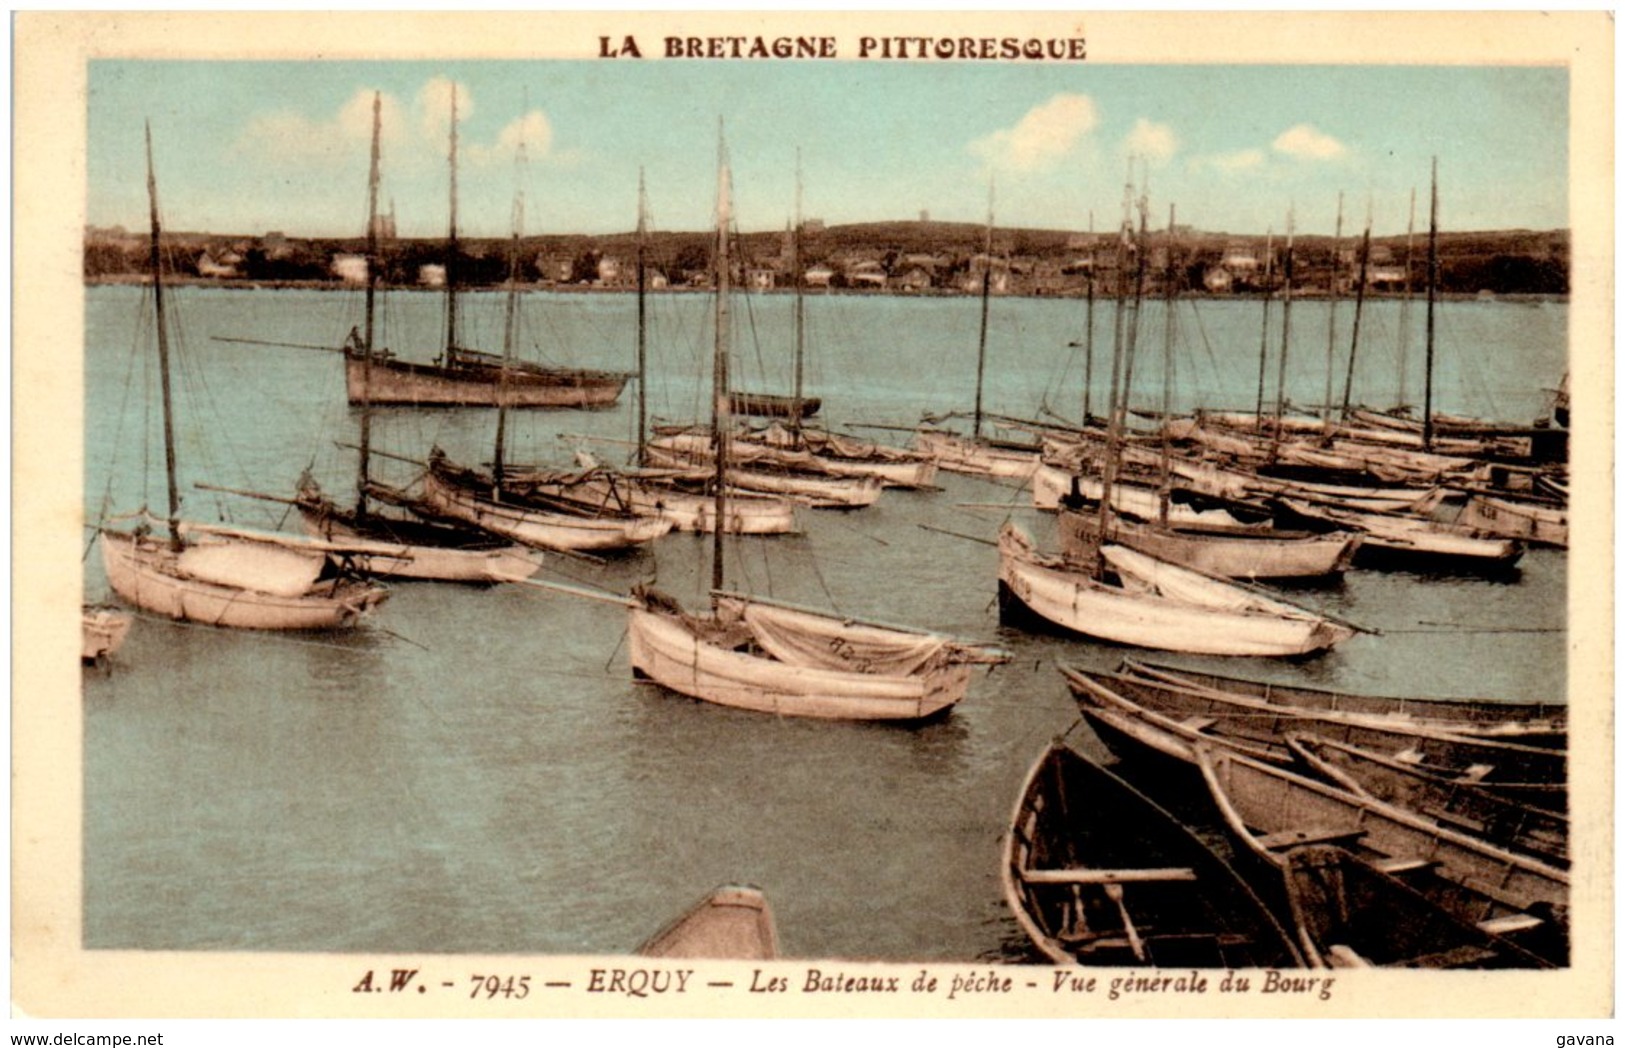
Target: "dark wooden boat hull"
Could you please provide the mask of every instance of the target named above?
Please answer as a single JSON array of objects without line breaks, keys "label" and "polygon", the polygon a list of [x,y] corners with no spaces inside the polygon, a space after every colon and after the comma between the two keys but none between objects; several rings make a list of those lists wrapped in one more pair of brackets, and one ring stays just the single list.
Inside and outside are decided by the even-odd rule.
[{"label": "dark wooden boat hull", "polygon": [[1521,803],[1466,780],[1425,771],[1405,762],[1346,745],[1312,737],[1290,736],[1288,742],[1310,775],[1365,796],[1414,811],[1429,820],[1566,869],[1569,864],[1569,820],[1562,814]]},{"label": "dark wooden boat hull", "polygon": [[1456,918],[1488,932],[1510,938],[1554,964],[1568,963],[1569,879],[1566,872],[1431,823],[1412,813],[1230,753],[1204,747],[1197,754],[1211,794],[1240,850],[1251,854],[1256,867],[1285,878],[1287,852],[1308,844],[1336,844],[1392,875],[1405,877],[1414,888]]},{"label": "dark wooden boat hull", "polygon": [[1089,673],[1066,668],[1064,672],[1081,706],[1098,703],[1098,696],[1084,682],[1109,692],[1120,700],[1200,731],[1218,742],[1241,742],[1267,750],[1284,761],[1292,759],[1286,739],[1290,733],[1315,735],[1389,755],[1408,754],[1407,758],[1432,768],[1461,773],[1472,769],[1481,782],[1566,784],[1567,776],[1566,751],[1452,733],[1431,728],[1369,719],[1341,718],[1235,698],[1196,689],[1189,690],[1118,674]]},{"label": "dark wooden boat hull", "polygon": [[1218,967],[1301,966],[1302,962],[1286,931],[1234,870],[1191,830],[1129,783],[1058,742],[1034,763],[1015,806],[1002,869],[1006,898],[1017,919],[1039,950],[1054,963],[1127,966]]},{"label": "dark wooden boat hull", "polygon": [[[746,392],[731,392],[729,396],[731,414],[770,418],[792,418],[795,414],[796,398],[783,395]],[[800,402],[800,417],[806,418],[818,415],[822,403],[820,397],[803,397]]]},{"label": "dark wooden boat hull", "polygon": [[347,398],[351,405],[367,403],[376,406],[434,406],[495,407],[503,397],[509,408],[596,408],[612,406],[618,399],[628,378],[625,374],[595,370],[514,366],[504,370],[500,364],[473,363],[453,365],[415,363],[394,359],[372,359],[369,369],[360,356],[345,354]]},{"label": "dark wooden boat hull", "polygon": [[1550,962],[1508,940],[1451,915],[1414,888],[1340,848],[1329,845],[1307,845],[1284,854],[1287,891],[1300,945],[1313,964],[1328,967],[1399,967],[1423,969],[1456,969],[1551,968]]},{"label": "dark wooden boat hull", "polygon": [[1481,699],[1423,698],[1362,695],[1210,673],[1134,659],[1124,659],[1119,673],[1158,680],[1173,685],[1219,691],[1284,706],[1331,712],[1385,716],[1397,715],[1426,720],[1461,722],[1462,732],[1486,725],[1506,726],[1510,722],[1548,722],[1550,732],[1540,732],[1541,724],[1531,724],[1532,735],[1519,731],[1518,742],[1565,745],[1566,704],[1541,702],[1525,703]]}]

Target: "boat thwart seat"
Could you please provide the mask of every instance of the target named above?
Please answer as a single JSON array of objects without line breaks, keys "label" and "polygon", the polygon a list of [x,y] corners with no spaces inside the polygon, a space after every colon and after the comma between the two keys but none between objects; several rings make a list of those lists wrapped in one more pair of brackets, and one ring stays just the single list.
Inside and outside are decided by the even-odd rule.
[{"label": "boat thwart seat", "polygon": [[1135,882],[1165,882],[1196,881],[1197,875],[1191,868],[1171,867],[1172,868],[1115,869],[1080,868],[1062,869],[1028,869],[1020,871],[1023,880],[1031,884],[1047,884],[1070,885],[1098,884],[1107,885]]}]

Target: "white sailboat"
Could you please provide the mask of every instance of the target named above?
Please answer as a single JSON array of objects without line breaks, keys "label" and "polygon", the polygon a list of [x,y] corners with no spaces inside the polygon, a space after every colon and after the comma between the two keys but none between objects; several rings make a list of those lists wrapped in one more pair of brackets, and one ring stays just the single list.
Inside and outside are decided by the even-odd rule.
[{"label": "white sailboat", "polygon": [[[1079,496],[1068,497],[1058,508],[1063,551],[1089,558],[1102,542],[1113,543],[1214,577],[1255,579],[1322,579],[1340,575],[1351,565],[1360,541],[1354,533],[1334,531],[1323,533],[1277,529],[1267,517],[1246,524],[1175,519],[1169,426],[1175,333],[1177,269],[1173,240],[1174,212],[1170,207],[1163,354],[1162,429],[1157,482],[1154,489],[1139,489],[1154,502],[1152,512],[1115,513],[1104,516]],[[1124,484],[1113,485],[1114,496],[1125,490]],[[1227,515],[1221,508],[1210,513]]]},{"label": "white sailboat", "polygon": [[642,175],[640,170],[638,219],[637,276],[637,467],[621,470],[605,466],[589,453],[577,452],[578,471],[510,468],[505,479],[514,488],[598,507],[615,506],[635,513],[668,519],[676,531],[709,533],[721,528],[731,534],[770,535],[791,534],[797,532],[796,500],[758,492],[735,492],[729,497],[727,517],[720,516],[710,488],[712,471],[697,466],[675,469],[648,468],[647,378],[647,279],[646,252],[647,212]]},{"label": "white sailboat", "polygon": [[[708,614],[689,614],[675,599],[647,587],[633,593],[629,622],[629,649],[633,672],[689,697],[731,707],[790,716],[832,719],[915,721],[941,714],[965,696],[974,663],[996,663],[1008,658],[1002,652],[963,643],[935,633],[863,622],[723,591],[722,535],[716,535],[712,569],[712,607]],[[726,434],[730,407],[728,392],[729,298],[728,229],[730,198],[727,164],[719,142],[714,369],[713,379],[714,433]],[[719,518],[725,515],[729,442],[719,439],[713,450]]]},{"label": "white sailboat", "polygon": [[[494,394],[497,411],[494,456],[490,470],[460,465],[450,460],[438,446],[431,450],[423,483],[424,500],[436,515],[470,523],[486,531],[534,547],[580,552],[628,551],[671,532],[673,521],[656,515],[641,514],[621,505],[591,505],[511,485],[505,462],[508,408],[521,402],[510,399],[507,364],[512,360],[518,320],[518,253],[524,218],[524,197],[521,191],[515,198],[501,375]],[[455,294],[448,297],[448,345],[457,343]]]},{"label": "white sailboat", "polygon": [[[160,248],[161,231],[149,125],[147,133],[148,184],[151,219],[150,259],[152,268],[155,329],[161,384],[168,500],[168,518],[157,522],[144,510],[121,519],[138,521],[129,528],[102,526],[99,534],[108,581],[118,597],[144,611],[175,619],[225,627],[286,630],[351,628],[388,596],[384,587],[334,573],[326,549],[219,534],[189,534],[180,517],[170,373],[170,356]],[[161,524],[168,535],[154,535],[152,525]]]},{"label": "white sailboat", "polygon": [[1063,558],[1039,554],[1026,532],[1008,523],[998,538],[1000,619],[1012,623],[1030,615],[1067,631],[1111,642],[1181,652],[1246,656],[1298,656],[1324,650],[1352,636],[1356,630],[1295,606],[1118,544],[1113,494],[1119,468],[1133,336],[1116,324],[1109,404],[1107,451],[1089,554]]}]

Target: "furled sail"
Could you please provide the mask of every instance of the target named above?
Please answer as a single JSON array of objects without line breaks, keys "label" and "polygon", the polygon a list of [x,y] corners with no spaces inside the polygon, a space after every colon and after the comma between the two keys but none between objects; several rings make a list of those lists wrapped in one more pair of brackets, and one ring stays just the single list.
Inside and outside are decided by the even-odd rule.
[{"label": "furled sail", "polygon": [[949,642],[942,637],[863,624],[780,606],[730,597],[721,599],[719,614],[738,614],[748,626],[756,642],[768,653],[787,664],[892,676],[911,676],[932,666]]}]

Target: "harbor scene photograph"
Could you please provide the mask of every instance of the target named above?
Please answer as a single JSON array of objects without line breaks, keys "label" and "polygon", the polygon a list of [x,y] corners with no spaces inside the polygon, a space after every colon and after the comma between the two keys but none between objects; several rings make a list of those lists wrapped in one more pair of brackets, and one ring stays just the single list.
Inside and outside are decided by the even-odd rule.
[{"label": "harbor scene photograph", "polygon": [[[1499,42],[1463,42],[1426,18],[1350,16],[1347,41],[1293,53],[1286,32],[1228,60],[1212,41],[1157,59],[1162,19],[1083,22],[1058,16],[468,16],[469,39],[424,49],[441,20],[368,49],[302,52],[285,17],[201,19],[203,35],[241,50],[156,46],[189,16],[114,16],[140,45],[112,49],[34,24],[78,82],[53,184],[19,174],[16,204],[59,323],[23,300],[15,365],[19,547],[40,552],[14,576],[15,703],[14,976],[54,1015],[826,1015],[1468,1017],[1606,1014],[1612,982],[1611,179],[1590,137],[1598,57],[1554,58],[1597,22],[1486,16]],[[252,991],[179,990],[189,965],[284,973]],[[1423,41],[1382,62],[1373,42],[1409,25]],[[80,590],[80,659],[67,650],[71,581]],[[21,90],[18,150],[46,101]],[[527,50],[516,30],[555,30]]]}]

